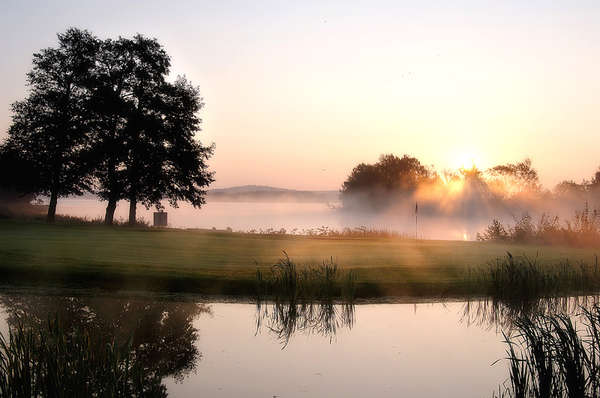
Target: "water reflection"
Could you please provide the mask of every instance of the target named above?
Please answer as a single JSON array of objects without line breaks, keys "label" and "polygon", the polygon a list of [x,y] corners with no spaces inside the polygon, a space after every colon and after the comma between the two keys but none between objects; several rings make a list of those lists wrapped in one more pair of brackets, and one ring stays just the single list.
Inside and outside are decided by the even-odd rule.
[{"label": "water reflection", "polygon": [[266,329],[275,336],[285,348],[296,333],[310,334],[323,336],[332,341],[339,328],[351,329],[354,323],[354,303],[335,303],[331,301],[298,303],[293,301],[283,301],[263,302],[259,300],[256,307],[256,332]]},{"label": "water reflection", "polygon": [[487,298],[475,300],[469,300],[464,303],[461,322],[471,325],[488,329],[495,329],[497,332],[504,331],[509,334],[514,327],[515,323],[524,318],[530,318],[541,315],[545,315],[562,314],[572,316],[580,312],[582,308],[591,308],[600,302],[600,295],[587,296],[557,297],[539,298],[531,300],[514,300],[510,301]]},{"label": "water reflection", "polygon": [[89,297],[39,296],[1,295],[0,304],[6,312],[6,323],[13,329],[20,325],[26,328],[40,329],[52,317],[58,317],[61,326],[67,334],[84,328],[91,334],[107,341],[114,339],[116,344],[123,345],[130,341],[132,357],[153,378],[173,377],[180,381],[195,368],[202,356],[197,347],[198,331],[193,325],[193,320],[201,314],[211,314],[211,309],[209,305],[189,302],[153,301],[139,299],[124,299]]}]

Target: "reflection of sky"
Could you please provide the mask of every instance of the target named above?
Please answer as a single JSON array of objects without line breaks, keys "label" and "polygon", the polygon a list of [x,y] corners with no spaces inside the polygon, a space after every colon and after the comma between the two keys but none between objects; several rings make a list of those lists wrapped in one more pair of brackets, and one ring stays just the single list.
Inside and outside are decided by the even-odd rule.
[{"label": "reflection of sky", "polygon": [[[182,381],[164,380],[171,397],[273,397],[363,397],[367,396],[388,397],[408,396],[413,397],[474,397],[489,396],[507,376],[507,369],[503,362],[491,367],[491,363],[505,356],[501,335],[486,327],[468,326],[462,321],[464,303],[384,304],[356,305],[355,310],[355,321],[351,329],[340,327],[334,337],[300,333],[293,335],[283,350],[279,339],[265,327],[256,331],[256,308],[255,304],[209,303],[210,313],[201,313],[193,319],[193,327],[198,331],[195,345],[201,356],[194,371],[187,373]],[[6,312],[2,309],[0,313],[0,331],[6,333]],[[114,304],[120,299],[110,298],[108,302]],[[107,308],[123,308],[118,305],[111,305]]]},{"label": "reflection of sky", "polygon": [[440,169],[459,167],[473,159],[482,168],[531,156],[547,186],[564,179],[589,177],[598,165],[597,99],[600,83],[597,67],[600,63],[600,4],[597,0],[565,1],[522,1],[484,2],[469,0],[442,2],[376,0],[367,2],[317,1],[290,2],[268,1],[258,2],[236,1],[216,2],[194,1],[162,2],[84,1],[30,1],[4,0],[0,17],[0,54],[0,137],[9,125],[9,103],[24,96],[25,75],[34,51],[55,44],[55,34],[72,25],[87,28],[104,37],[142,33],[159,38],[173,58],[173,74],[185,74],[201,87],[207,105],[204,114],[204,140],[217,143],[216,155],[210,162],[217,174],[216,187],[253,183],[309,189],[337,189],[356,162],[374,162],[382,152],[409,153]]},{"label": "reflection of sky", "polygon": [[212,304],[213,317],[200,316],[193,324],[201,333],[197,344],[204,356],[195,373],[182,384],[167,383],[172,396],[251,397],[363,397],[367,396],[388,397],[476,397],[489,396],[508,375],[503,362],[491,367],[492,362],[505,356],[502,336],[484,328],[468,327],[460,322],[463,303],[419,304],[415,308],[414,304],[360,305],[356,307],[356,321],[351,330],[339,329],[331,344],[328,337],[295,335],[283,351],[280,342],[265,329],[255,336],[255,306],[242,304]]}]

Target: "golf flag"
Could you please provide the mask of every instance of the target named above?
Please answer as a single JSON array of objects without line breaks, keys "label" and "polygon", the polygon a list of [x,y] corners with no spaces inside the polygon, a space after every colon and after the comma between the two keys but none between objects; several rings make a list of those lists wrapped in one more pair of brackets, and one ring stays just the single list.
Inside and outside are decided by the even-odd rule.
[{"label": "golf flag", "polygon": [[419,203],[415,202],[415,214],[418,214],[418,204]]}]

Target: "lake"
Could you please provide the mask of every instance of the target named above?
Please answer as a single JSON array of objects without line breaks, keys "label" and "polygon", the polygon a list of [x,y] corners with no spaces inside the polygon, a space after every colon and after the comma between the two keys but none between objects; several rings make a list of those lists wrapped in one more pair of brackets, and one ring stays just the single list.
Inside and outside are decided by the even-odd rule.
[{"label": "lake", "polygon": [[[299,233],[324,226],[338,230],[363,226],[370,228],[400,232],[412,238],[417,233],[419,238],[432,239],[474,240],[477,233],[482,231],[489,222],[489,218],[465,217],[444,218],[440,216],[430,217],[422,215],[419,219],[418,229],[415,233],[414,207],[410,207],[401,212],[397,210],[376,215],[371,213],[350,213],[339,209],[339,203],[266,202],[209,202],[199,210],[184,202],[176,209],[164,203],[167,212],[169,226],[175,228],[209,228],[225,229],[230,228],[235,231],[266,231],[270,229],[277,231],[284,229],[289,233]],[[57,208],[57,214],[67,215],[91,219],[102,218],[105,212],[106,203],[92,198],[68,198],[59,200]],[[115,212],[115,219],[128,220],[128,202],[120,201]],[[153,220],[153,209],[148,210],[138,205],[137,216],[149,222]]]},{"label": "lake", "polygon": [[508,376],[506,362],[491,363],[506,356],[500,326],[489,322],[465,302],[366,304],[354,305],[348,313],[341,305],[297,313],[293,319],[280,316],[288,309],[277,308],[272,304],[262,304],[184,300],[169,298],[110,297],[102,294],[65,295],[55,291],[50,294],[34,291],[18,292],[9,290],[0,295],[1,308],[0,329],[5,335],[9,324],[44,322],[50,314],[57,313],[67,326],[86,324],[95,330],[122,339],[132,336],[136,357],[158,372],[171,397],[363,397],[367,396],[388,397],[489,397]]}]

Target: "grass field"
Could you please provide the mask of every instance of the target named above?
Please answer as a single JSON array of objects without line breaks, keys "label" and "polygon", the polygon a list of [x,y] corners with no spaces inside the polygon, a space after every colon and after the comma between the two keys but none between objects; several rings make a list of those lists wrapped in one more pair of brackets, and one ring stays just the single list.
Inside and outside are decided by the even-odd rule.
[{"label": "grass field", "polygon": [[542,263],[553,263],[562,260],[594,262],[594,256],[600,250],[545,246],[526,246],[477,242],[359,238],[350,239],[244,234],[211,231],[114,228],[90,225],[48,225],[41,223],[1,220],[0,225],[0,266],[3,284],[56,285],[75,287],[91,287],[234,295],[249,295],[253,293],[257,267],[266,272],[285,252],[298,264],[315,264],[331,258],[343,269],[353,269],[357,277],[358,296],[461,296],[479,293],[476,286],[464,286],[464,273],[471,267],[476,267],[503,256],[509,251],[515,255],[539,256]]}]

